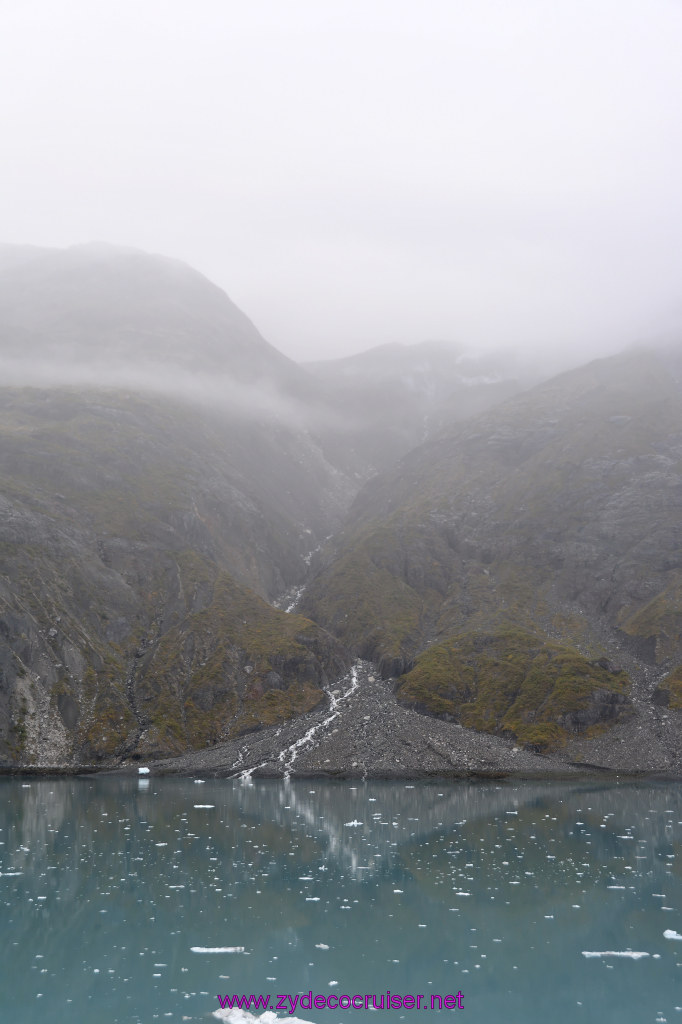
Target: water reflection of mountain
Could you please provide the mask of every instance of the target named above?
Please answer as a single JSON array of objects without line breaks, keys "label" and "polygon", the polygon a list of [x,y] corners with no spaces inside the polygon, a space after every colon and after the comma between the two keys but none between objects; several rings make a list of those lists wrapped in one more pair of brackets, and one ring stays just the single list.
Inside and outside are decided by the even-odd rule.
[{"label": "water reflection of mountain", "polygon": [[[532,827],[553,840],[572,832],[590,834],[596,846],[634,840],[619,838],[607,825],[616,808],[621,821],[641,822],[644,792],[652,810],[646,818],[646,840],[650,850],[669,846],[669,822],[680,809],[673,785],[626,782],[618,786],[580,783],[534,782],[473,782],[424,784],[296,781],[291,783],[266,780],[248,783],[212,780],[200,786],[187,779],[153,780],[150,789],[138,789],[136,780],[104,779],[36,780],[23,786],[5,806],[7,840],[2,862],[7,866],[8,851],[14,851],[14,863],[20,865],[29,852],[33,862],[75,853],[74,835],[81,850],[97,846],[96,836],[121,829],[129,846],[141,825],[143,831],[177,822],[176,834],[182,838],[210,827],[215,843],[222,848],[229,838],[232,852],[241,847],[239,836],[232,836],[236,822],[258,827],[268,833],[268,853],[287,856],[293,836],[299,846],[345,870],[373,872],[404,847],[418,846],[431,836],[456,835],[463,841],[494,820],[507,816],[518,832]],[[582,825],[575,827],[575,808],[581,808]],[[194,804],[211,804],[211,814]],[[5,779],[4,787],[18,785]]]},{"label": "water reflection of mountain", "polygon": [[[673,784],[477,783],[422,784],[258,781],[252,784],[160,778],[140,790],[137,779],[103,778],[0,782],[0,941],[6,953],[0,999],[17,1024],[29,1024],[13,979],[39,969],[56,1002],[73,997],[75,976],[82,999],[101,1000],[102,985],[125,983],[149,1012],[178,1011],[173,993],[215,992],[218,971],[228,974],[239,991],[267,990],[268,977],[297,979],[280,987],[307,991],[352,976],[358,991],[374,991],[379,975],[390,988],[421,991],[424,977],[444,989],[453,966],[478,972],[481,995],[516,991],[516,969],[534,974],[537,952],[560,935],[571,934],[571,955],[580,957],[580,949],[652,948],[654,937],[640,938],[643,904],[661,905],[664,892],[673,907],[680,885],[674,842],[679,844],[682,798]],[[191,947],[244,946],[247,953],[218,968],[191,953]],[[583,946],[579,914],[591,925],[590,942]]]}]

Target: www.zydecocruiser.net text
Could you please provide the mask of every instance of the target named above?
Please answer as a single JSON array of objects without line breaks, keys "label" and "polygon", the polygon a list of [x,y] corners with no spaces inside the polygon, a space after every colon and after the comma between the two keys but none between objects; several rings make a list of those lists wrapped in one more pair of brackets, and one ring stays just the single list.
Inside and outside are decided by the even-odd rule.
[{"label": "www.zydecocruiser.net text", "polygon": [[429,1009],[433,1010],[448,1009],[463,1009],[463,995],[460,990],[455,994],[438,995],[408,994],[401,995],[388,990],[384,993],[378,994],[328,995],[308,993],[295,995],[283,994],[218,995],[217,998],[222,1009],[233,1009],[286,1011],[292,1017],[296,1010],[327,1009],[381,1010],[386,1009]]}]

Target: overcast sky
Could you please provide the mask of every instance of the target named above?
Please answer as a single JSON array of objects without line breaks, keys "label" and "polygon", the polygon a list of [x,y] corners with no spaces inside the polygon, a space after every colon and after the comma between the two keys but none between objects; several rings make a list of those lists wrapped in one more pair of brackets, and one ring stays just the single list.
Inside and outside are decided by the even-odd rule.
[{"label": "overcast sky", "polygon": [[98,238],[184,259],[224,288],[272,343],[296,359],[345,353],[389,341],[441,339],[491,347],[510,344],[604,351],[682,320],[682,0],[220,0],[0,0],[0,241],[64,247]]}]

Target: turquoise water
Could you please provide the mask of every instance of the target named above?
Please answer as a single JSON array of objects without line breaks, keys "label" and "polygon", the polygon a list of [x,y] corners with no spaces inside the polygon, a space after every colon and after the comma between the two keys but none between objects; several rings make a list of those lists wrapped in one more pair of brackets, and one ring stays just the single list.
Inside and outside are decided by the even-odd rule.
[{"label": "turquoise water", "polygon": [[[418,1016],[459,1018],[476,1024],[614,1021],[623,1024],[682,1020],[682,801],[679,784],[443,783],[438,784],[205,781],[100,777],[91,779],[0,779],[0,1021],[15,1024],[109,1024],[155,1021],[252,1021],[251,1014],[220,1012],[218,996],[239,994],[297,995],[421,994],[428,1007],[432,995],[461,994],[456,1010],[296,1008],[295,1018],[313,1022],[408,1021]],[[293,1019],[282,1009],[264,1020]]]}]

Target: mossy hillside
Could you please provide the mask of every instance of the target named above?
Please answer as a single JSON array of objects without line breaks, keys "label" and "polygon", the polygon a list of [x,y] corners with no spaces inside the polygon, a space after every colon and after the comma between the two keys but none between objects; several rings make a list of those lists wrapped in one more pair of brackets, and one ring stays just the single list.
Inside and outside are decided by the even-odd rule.
[{"label": "mossy hillside", "polygon": [[212,585],[212,595],[205,609],[190,614],[161,638],[136,682],[136,696],[157,753],[177,753],[182,749],[203,746],[240,733],[282,721],[311,709],[325,699],[322,688],[328,680],[345,670],[347,662],[338,644],[310,621],[300,616],[277,611],[226,573],[220,573],[210,582],[210,571],[192,555],[185,556],[183,569],[186,585],[206,573],[203,582]]},{"label": "mossy hillside", "polygon": [[666,677],[658,686],[655,692],[654,697],[655,702],[674,710],[682,710],[682,665],[679,665],[671,672]]},{"label": "mossy hillside", "polygon": [[[516,629],[530,633],[546,632],[558,643],[600,655],[621,645],[644,664],[654,643],[659,661],[682,655],[679,590],[670,581],[680,556],[679,491],[682,480],[682,404],[678,369],[651,353],[637,353],[599,361],[551,380],[410,453],[397,468],[370,482],[357,498],[335,555],[308,590],[304,610],[359,650],[368,652],[373,631],[380,625],[382,649],[397,650],[407,634],[412,659],[428,644],[453,634]],[[431,585],[428,575],[405,571],[412,557],[423,565],[434,550],[447,590]],[[408,624],[391,625],[401,585],[409,585]],[[378,594],[376,566],[388,573]],[[641,643],[622,643],[628,632]]]},{"label": "mossy hillside", "polygon": [[656,664],[661,664],[673,658],[682,656],[682,572],[673,572],[672,578],[664,590],[632,614],[621,613],[621,630],[627,635],[633,638],[649,642],[653,649],[653,658]]},{"label": "mossy hillside", "polygon": [[385,677],[403,672],[433,630],[451,581],[452,555],[446,536],[411,513],[407,516],[389,517],[388,522],[374,524],[362,530],[352,542],[344,546],[336,559],[311,582],[301,603],[301,611],[326,628],[355,653],[378,664]]},{"label": "mossy hillside", "polygon": [[[50,732],[19,721],[12,700],[19,668],[12,667],[12,653],[45,695],[63,674],[69,692],[57,693],[46,705],[76,726],[66,725],[75,760],[112,759],[132,751],[137,736],[150,726],[134,705],[135,684],[164,636],[170,632],[184,643],[183,624],[211,606],[216,578],[224,571],[262,595],[273,596],[301,578],[306,568],[302,556],[318,539],[313,531],[338,501],[339,475],[330,480],[294,430],[273,431],[272,424],[165,398],[110,391],[0,389],[0,491],[7,514],[0,518],[0,628],[6,627],[10,666],[0,680],[0,758],[20,759],[33,740]],[[209,704],[221,707],[209,723],[206,692],[188,699],[182,687],[178,694],[166,693],[156,716],[174,731],[176,744],[185,749],[187,734],[202,742],[215,738],[214,717],[223,724],[239,715],[242,699],[214,693]],[[335,644],[318,629],[306,662],[299,656],[296,681],[279,671],[289,684],[303,687],[282,698],[268,697],[256,717],[268,720],[316,701],[320,675],[345,661]],[[273,651],[272,671],[293,658],[285,651],[287,633],[265,635],[260,610],[252,627],[262,633],[240,638],[256,659],[258,644]],[[192,662],[200,692],[219,655],[207,642]],[[274,678],[258,693],[261,677],[256,673],[250,702],[256,709]],[[190,640],[203,633],[200,620],[191,622]],[[62,758],[64,747],[53,729],[56,756]],[[96,688],[83,685],[88,668],[93,674]],[[27,729],[29,744],[16,740]],[[177,658],[190,658],[183,647]]]},{"label": "mossy hillside", "polygon": [[489,630],[505,628],[534,629],[537,623],[552,617],[546,573],[495,554],[493,547],[480,550],[468,541],[460,542],[437,515],[419,521],[410,516],[364,529],[357,543],[344,547],[338,558],[313,581],[301,605],[303,610],[361,656],[379,663],[385,676],[403,674],[427,641],[464,630]]},{"label": "mossy hillside", "polygon": [[422,636],[421,624],[424,610],[424,599],[403,580],[391,574],[390,570],[378,566],[361,550],[340,558],[329,575],[302,603],[302,612],[307,613],[314,608],[314,619],[358,655],[381,665],[384,675],[390,675],[405,668],[418,649]]},{"label": "mossy hillside", "polygon": [[555,747],[573,731],[580,731],[590,719],[590,706],[605,693],[616,695],[620,714],[627,705],[622,699],[627,693],[629,680],[623,672],[614,673],[572,650],[527,633],[512,630],[494,634],[465,634],[431,646],[418,657],[414,668],[399,680],[398,698],[401,703],[427,713],[456,720],[468,728],[513,735],[520,743],[540,749]]}]

